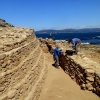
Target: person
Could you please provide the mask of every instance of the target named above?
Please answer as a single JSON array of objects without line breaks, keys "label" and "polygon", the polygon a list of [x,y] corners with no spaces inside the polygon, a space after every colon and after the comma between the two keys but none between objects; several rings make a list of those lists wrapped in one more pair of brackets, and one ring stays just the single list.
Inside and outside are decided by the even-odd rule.
[{"label": "person", "polygon": [[55,67],[58,68],[59,68],[59,57],[62,51],[58,48],[60,48],[60,45],[56,44],[56,47],[55,47],[53,55],[55,63],[54,64]]},{"label": "person", "polygon": [[50,37],[52,40],[52,34],[50,32]]},{"label": "person", "polygon": [[74,38],[72,39],[68,39],[68,43],[71,43],[72,45],[73,50],[75,54],[77,54],[81,44],[81,40],[78,38]]}]

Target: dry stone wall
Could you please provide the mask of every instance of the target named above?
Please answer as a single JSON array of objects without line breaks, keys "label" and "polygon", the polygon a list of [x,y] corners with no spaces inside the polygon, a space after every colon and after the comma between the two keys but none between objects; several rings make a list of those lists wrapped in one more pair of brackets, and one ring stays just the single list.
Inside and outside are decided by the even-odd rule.
[{"label": "dry stone wall", "polygon": [[[87,60],[85,61],[82,59],[79,63],[79,59],[81,59],[81,57],[79,58],[78,59],[76,55],[76,58],[72,57],[68,57],[68,56],[61,55],[60,60],[60,65],[65,72],[75,81],[80,85],[81,89],[92,91],[98,95],[99,97],[100,95],[100,69],[97,63],[96,65],[96,62],[94,62],[87,58]],[[90,62],[92,63],[89,63]]]},{"label": "dry stone wall", "polygon": [[76,82],[80,85],[82,89],[87,89],[87,90],[95,92],[99,97],[100,95],[100,64],[97,63],[91,60],[84,55],[80,54],[79,56],[73,57],[73,56],[70,58],[67,57],[66,60],[69,61],[70,61],[70,65],[68,64],[67,63],[66,70],[72,78],[76,80]]},{"label": "dry stone wall", "polygon": [[[91,60],[84,55],[83,54],[81,55],[82,54],[75,56],[69,56],[61,54],[60,59],[60,65],[65,72],[75,81],[80,85],[81,89],[92,91],[98,95],[99,97],[100,95],[100,64],[97,63]],[[49,42],[45,43],[47,44],[48,49],[50,49],[50,52],[53,48],[52,45],[49,44]]]},{"label": "dry stone wall", "polygon": [[33,29],[26,28],[12,27],[0,27],[0,100],[37,100],[40,94],[43,83],[47,72],[47,69],[44,58],[43,53],[40,47],[40,44],[35,35]]}]

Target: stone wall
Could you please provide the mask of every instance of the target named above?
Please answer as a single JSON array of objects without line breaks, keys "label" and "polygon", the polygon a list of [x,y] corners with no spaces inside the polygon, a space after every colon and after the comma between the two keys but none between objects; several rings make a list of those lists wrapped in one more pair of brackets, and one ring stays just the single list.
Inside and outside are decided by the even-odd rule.
[{"label": "stone wall", "polygon": [[[100,64],[97,63],[91,60],[85,56],[80,54],[80,55],[75,56],[77,57],[73,56],[69,56],[61,54],[60,59],[60,65],[63,70],[75,81],[76,81],[79,86],[80,84],[81,89],[92,91],[98,95],[99,97],[100,95]],[[52,48],[52,45],[49,45],[49,42],[45,43],[47,44],[47,46],[50,50],[51,52]]]},{"label": "stone wall", "polygon": [[40,94],[43,83],[47,72],[47,69],[44,58],[43,53],[40,47],[40,43],[37,39],[34,33],[34,31],[33,29],[14,27],[0,27],[0,100],[37,100]]},{"label": "stone wall", "polygon": [[[100,95],[100,64],[97,63],[88,58],[84,55],[80,54],[79,56],[73,57],[73,56],[69,58],[66,56],[66,60],[69,61],[70,61],[70,65],[68,64],[67,63],[66,69],[69,74],[72,78],[76,80],[76,81],[80,86],[82,89],[87,89],[87,90],[95,92],[99,97]],[[79,60],[80,58],[80,62]],[[70,60],[67,60],[68,59]],[[67,70],[68,69],[70,70]]]}]

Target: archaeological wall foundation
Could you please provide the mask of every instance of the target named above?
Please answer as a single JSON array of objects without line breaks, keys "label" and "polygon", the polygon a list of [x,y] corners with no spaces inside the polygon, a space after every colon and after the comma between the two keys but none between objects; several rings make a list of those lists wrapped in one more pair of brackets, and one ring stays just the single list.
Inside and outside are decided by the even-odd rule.
[{"label": "archaeological wall foundation", "polygon": [[[96,93],[99,97],[100,95],[100,64],[97,63],[91,60],[85,56],[80,54],[81,55],[75,56],[77,57],[69,56],[61,54],[60,59],[60,65],[61,67],[64,71],[66,73],[75,81],[76,81],[77,84],[81,86],[79,87],[84,90],[88,90],[93,92]],[[50,52],[54,49],[53,48],[50,42],[47,41],[46,43],[48,48],[49,48]]]}]

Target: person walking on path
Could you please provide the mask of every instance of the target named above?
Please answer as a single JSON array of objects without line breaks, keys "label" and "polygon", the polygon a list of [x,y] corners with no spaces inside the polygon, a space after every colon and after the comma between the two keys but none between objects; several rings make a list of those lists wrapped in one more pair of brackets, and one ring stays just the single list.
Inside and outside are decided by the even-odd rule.
[{"label": "person walking on path", "polygon": [[53,55],[55,63],[54,64],[55,67],[58,68],[59,68],[59,57],[62,51],[58,48],[60,48],[60,45],[56,44],[56,47],[55,47]]},{"label": "person walking on path", "polygon": [[81,44],[81,40],[78,38],[74,38],[72,39],[68,39],[68,43],[71,43],[72,45],[73,50],[75,54],[77,54],[79,50]]}]

